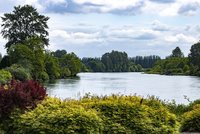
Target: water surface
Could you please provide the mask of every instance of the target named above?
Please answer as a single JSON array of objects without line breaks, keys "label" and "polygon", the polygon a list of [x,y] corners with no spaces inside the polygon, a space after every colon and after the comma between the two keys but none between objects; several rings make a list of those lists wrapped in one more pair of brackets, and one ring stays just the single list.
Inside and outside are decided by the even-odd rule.
[{"label": "water surface", "polygon": [[191,100],[200,99],[200,78],[191,76],[174,76],[156,75],[152,74],[134,73],[79,73],[77,78],[71,79],[62,79],[58,80],[54,83],[47,84],[47,92],[50,96],[54,96],[58,97],[62,99],[69,98],[78,99],[88,93],[96,95],[108,95],[115,94],[132,95],[136,94],[145,97],[149,95],[153,95],[158,97],[163,100],[174,100],[178,103],[189,103],[185,96]]}]

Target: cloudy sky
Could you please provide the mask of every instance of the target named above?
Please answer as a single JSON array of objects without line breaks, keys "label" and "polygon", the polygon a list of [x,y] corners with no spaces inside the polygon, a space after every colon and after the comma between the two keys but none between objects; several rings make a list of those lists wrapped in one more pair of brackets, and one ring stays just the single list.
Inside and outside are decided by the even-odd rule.
[{"label": "cloudy sky", "polygon": [[[40,13],[50,17],[48,24],[49,26],[49,30],[50,46],[47,48],[51,50],[64,49],[68,52],[74,52],[81,57],[98,57],[105,53],[112,50],[125,51],[130,56],[143,55],[141,56],[150,55],[158,55],[163,58],[171,53],[172,49],[178,46],[181,48],[185,55],[188,55],[191,45],[199,41],[200,37],[200,0],[0,0],[0,17],[5,13],[12,12],[14,6],[26,4],[29,4],[37,8]],[[6,42],[0,35],[0,53],[5,54],[4,46]],[[2,23],[0,19],[0,24]]]}]

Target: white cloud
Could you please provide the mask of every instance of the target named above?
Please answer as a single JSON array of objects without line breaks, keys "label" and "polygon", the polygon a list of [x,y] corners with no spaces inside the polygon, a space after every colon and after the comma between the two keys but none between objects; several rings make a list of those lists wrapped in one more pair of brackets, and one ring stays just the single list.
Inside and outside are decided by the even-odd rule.
[{"label": "white cloud", "polygon": [[165,8],[159,12],[159,15],[162,16],[177,16],[178,15],[178,11],[180,7],[180,4],[176,3],[173,4],[167,5],[166,4],[166,8]]},{"label": "white cloud", "polygon": [[49,32],[50,34],[49,33],[50,37],[54,38],[55,36],[55,38],[58,37],[66,39],[69,39],[71,37],[69,33],[63,30],[54,30]]},{"label": "white cloud", "polygon": [[[196,15],[198,11],[200,3],[200,1],[198,0],[177,0],[173,2],[159,2],[147,1],[146,0],[145,5],[142,9],[143,13],[148,14],[156,14],[164,17],[169,16],[188,15],[186,16]],[[155,0],[157,1],[159,0]]]},{"label": "white cloud", "polygon": [[154,20],[152,23],[153,29],[157,31],[166,31],[170,30],[170,27],[167,25],[162,23],[158,20]]},{"label": "white cloud", "polygon": [[50,31],[50,38],[53,40],[59,40],[64,41],[68,43],[74,44],[83,45],[86,43],[98,42],[102,42],[103,41],[99,33],[99,32],[94,33],[90,33],[76,32],[68,32],[64,30],[52,30],[54,31]]},{"label": "white cloud", "polygon": [[180,33],[181,34],[177,34],[173,36],[169,36],[165,37],[165,41],[172,42],[173,43],[174,42],[178,42],[191,43],[192,44],[198,41],[197,39],[192,36],[190,36]]},{"label": "white cloud", "polygon": [[89,0],[75,0],[73,1],[79,4],[82,4],[89,3],[102,6],[101,10],[105,12],[110,11],[114,9],[125,9],[129,7],[134,6],[139,2],[141,2],[141,0],[122,0],[124,1],[120,0],[91,0],[93,1]]},{"label": "white cloud", "polygon": [[119,28],[116,28],[107,30],[107,35],[105,35],[112,39],[119,40],[151,40],[156,38],[161,34],[159,33],[161,32],[150,29],[140,29],[128,27],[126,28],[127,27],[123,27]]}]

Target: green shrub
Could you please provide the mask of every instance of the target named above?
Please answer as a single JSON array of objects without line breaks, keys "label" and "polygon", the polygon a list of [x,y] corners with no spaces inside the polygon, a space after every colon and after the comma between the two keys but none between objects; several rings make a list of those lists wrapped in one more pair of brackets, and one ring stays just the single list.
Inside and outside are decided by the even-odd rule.
[{"label": "green shrub", "polygon": [[198,104],[200,104],[200,100],[196,100],[192,102],[191,101],[188,105],[182,104],[177,104],[175,103],[177,102],[173,101],[169,103],[167,102],[163,103],[170,111],[171,112],[175,114],[179,117],[183,115],[183,114],[192,110],[193,110],[193,107]]},{"label": "green shrub", "polygon": [[87,96],[80,100],[74,100],[62,101],[58,99],[54,98],[48,98],[38,105],[34,110],[24,113],[17,117],[13,117],[14,121],[12,125],[14,132],[19,133],[46,133],[50,134],[59,133],[68,133],[99,134],[97,133],[104,134],[118,133],[125,134],[174,134],[178,133],[179,127],[179,123],[178,123],[175,115],[169,112],[169,111],[160,101],[155,98],[142,99],[142,98],[134,96],[117,96],[113,95],[108,97],[93,97]]},{"label": "green shrub", "polygon": [[182,122],[181,131],[184,132],[200,132],[200,104],[196,104],[195,107],[194,105],[192,110],[187,112],[182,115],[183,120]]},{"label": "green shrub", "polygon": [[31,79],[31,75],[29,71],[29,70],[26,69],[19,65],[15,64],[14,63],[11,67],[7,67],[6,70],[10,72],[12,75],[14,79],[22,81],[29,80]]},{"label": "green shrub", "polygon": [[143,99],[138,97],[132,96],[125,96],[127,97],[119,96],[109,96],[111,97],[93,98],[83,98],[82,103],[85,107],[89,107],[98,111],[99,112],[99,116],[103,119],[104,125],[104,133],[126,133],[141,134],[145,133],[152,134],[157,133],[168,134],[177,133],[178,131],[179,124],[176,120],[176,116],[175,115],[170,113],[159,101],[154,99]]},{"label": "green shrub", "polygon": [[21,117],[17,120],[16,120],[14,128],[16,128],[15,132],[20,133],[27,133],[31,134],[40,133],[46,133],[50,134],[61,133],[67,133],[65,134],[72,133],[92,134],[96,134],[101,133],[102,127],[102,123],[101,119],[97,116],[97,113],[93,110],[86,110],[81,106],[69,105],[65,102],[55,98],[47,98],[43,103],[38,105],[37,108],[20,116]]},{"label": "green shrub", "polygon": [[0,84],[5,84],[11,80],[12,78],[12,77],[11,73],[5,70],[0,70]]}]

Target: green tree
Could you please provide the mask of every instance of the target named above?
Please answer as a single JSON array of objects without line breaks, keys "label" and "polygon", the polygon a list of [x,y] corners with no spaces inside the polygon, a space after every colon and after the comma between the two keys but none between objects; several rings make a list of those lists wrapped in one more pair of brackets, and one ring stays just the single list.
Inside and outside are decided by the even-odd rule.
[{"label": "green tree", "polygon": [[110,53],[106,53],[102,56],[101,60],[102,62],[105,66],[107,72],[127,72],[129,69],[129,64],[128,55],[124,52],[113,51]]},{"label": "green tree", "polygon": [[172,57],[170,58],[169,58],[157,61],[155,65],[150,71],[150,73],[156,73],[168,75],[177,74],[188,74],[188,58],[180,58],[176,57]]},{"label": "green tree", "polygon": [[18,63],[23,61],[21,60],[25,60],[32,61],[33,59],[33,51],[25,45],[23,44],[16,44],[18,45],[11,46],[8,52],[11,64],[13,64]]},{"label": "green tree", "polygon": [[54,58],[50,52],[46,52],[45,57],[45,68],[48,75],[50,79],[55,79],[60,77],[60,72],[58,59],[55,57]]},{"label": "green tree", "polygon": [[189,58],[190,66],[190,71],[192,75],[196,75],[200,76],[200,42],[197,43],[193,45],[192,46],[190,50],[190,53],[188,57]]},{"label": "green tree", "polygon": [[177,47],[172,51],[172,55],[169,57],[177,57],[181,58],[185,56],[184,55],[179,47]]},{"label": "green tree", "polygon": [[158,56],[154,55],[149,55],[151,56],[138,56],[128,59],[131,61],[135,63],[135,64],[139,64],[140,65],[144,68],[152,68],[157,61],[161,60],[162,59]]},{"label": "green tree", "polygon": [[85,64],[87,68],[94,72],[104,72],[105,70],[105,66],[102,62],[100,58],[83,58],[82,60],[83,64]]},{"label": "green tree", "polygon": [[190,50],[190,53],[188,57],[189,57],[189,59],[190,63],[199,67],[200,67],[200,42],[197,43],[193,45],[192,46]]},{"label": "green tree", "polygon": [[57,51],[53,52],[53,55],[58,58],[60,58],[64,55],[67,54],[66,50],[55,50]]},{"label": "green tree", "polygon": [[48,37],[47,39],[48,33],[47,31],[48,27],[47,22],[49,18],[39,14],[36,9],[29,5],[25,5],[21,7],[21,6],[14,7],[14,11],[11,13],[5,13],[3,17],[1,17],[2,19],[2,28],[3,28],[1,32],[3,36],[3,38],[8,39],[8,43],[7,41],[5,48],[6,46],[7,50],[13,45],[15,45],[18,43],[22,43],[29,38],[34,36],[37,37],[41,38],[45,45],[48,45]]},{"label": "green tree", "polygon": [[48,79],[48,74],[46,73],[45,64],[45,53],[44,44],[43,40],[37,37],[30,37],[22,43],[18,43],[15,45],[10,47],[9,52],[8,50],[9,58],[9,62],[10,60],[12,64],[18,64],[22,66],[24,68],[28,69],[31,73],[32,78],[34,79],[43,81]]},{"label": "green tree", "polygon": [[67,54],[63,55],[61,59],[60,60],[60,64],[61,68],[67,68],[63,70],[66,70],[68,68],[71,73],[71,76],[76,76],[76,74],[80,72],[81,68],[81,62],[79,58],[73,53],[69,53],[71,54]]}]

